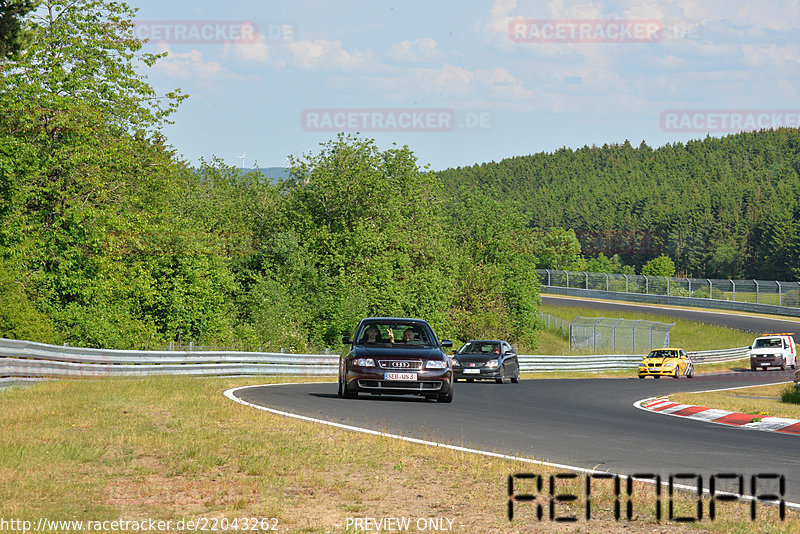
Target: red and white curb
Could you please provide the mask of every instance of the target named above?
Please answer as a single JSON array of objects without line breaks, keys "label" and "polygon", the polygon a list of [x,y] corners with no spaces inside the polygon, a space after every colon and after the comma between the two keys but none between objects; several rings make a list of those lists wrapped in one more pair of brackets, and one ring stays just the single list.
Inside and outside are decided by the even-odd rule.
[{"label": "red and white curb", "polygon": [[800,435],[800,420],[776,417],[762,416],[752,414],[740,413],[694,405],[682,404],[673,402],[666,396],[660,396],[641,400],[634,403],[635,407],[644,410],[667,415],[731,426],[736,426],[749,429]]}]

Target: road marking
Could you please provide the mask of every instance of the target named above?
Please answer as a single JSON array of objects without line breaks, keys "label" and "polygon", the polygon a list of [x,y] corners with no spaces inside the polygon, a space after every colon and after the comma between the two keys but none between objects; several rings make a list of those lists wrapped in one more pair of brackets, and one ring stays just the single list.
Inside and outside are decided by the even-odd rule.
[{"label": "road marking", "polygon": [[[650,479],[640,479],[624,474],[585,468],[515,456],[452,445],[398,435],[340,423],[304,416],[251,403],[237,397],[235,393],[242,390],[261,387],[272,387],[286,385],[309,384],[319,384],[319,382],[304,383],[266,384],[235,387],[225,391],[224,395],[234,402],[273,414],[309,422],[326,425],[346,430],[424,445],[484,456],[561,469],[587,474],[611,474],[619,476],[623,480],[633,479],[632,480],[654,485],[654,481]],[[684,484],[673,484],[672,488],[697,493],[698,487]],[[749,502],[758,501],[754,496],[730,494]],[[800,503],[788,502],[784,503],[789,508],[800,510]],[[703,495],[710,495],[710,490],[702,488]],[[661,487],[669,487],[669,482],[661,481]],[[776,504],[764,501],[759,501],[767,504]],[[725,492],[717,492],[718,496]],[[640,402],[655,399],[651,398]]]}]

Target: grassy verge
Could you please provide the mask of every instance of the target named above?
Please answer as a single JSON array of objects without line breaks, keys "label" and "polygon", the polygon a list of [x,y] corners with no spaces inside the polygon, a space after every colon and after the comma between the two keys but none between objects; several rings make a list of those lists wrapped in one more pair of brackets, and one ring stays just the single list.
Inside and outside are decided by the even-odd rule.
[{"label": "grassy verge", "polygon": [[[670,331],[670,345],[684,348],[691,351],[723,349],[750,345],[755,337],[753,333],[746,332],[730,328],[681,319],[674,319],[675,324]],[[541,306],[542,311],[570,320],[579,315],[586,317],[608,316],[608,312],[578,307],[550,305]],[[545,352],[538,348],[536,353],[545,354],[567,354],[569,350],[569,343],[565,336],[561,336],[554,332],[548,332],[552,335],[543,336],[544,348],[549,351],[560,351],[558,352]],[[638,312],[614,311],[613,316],[617,318],[632,319],[643,319],[664,322],[673,322],[673,318],[663,316],[656,313],[644,314]]]},{"label": "grassy verge", "polygon": [[741,413],[753,414],[754,418],[773,417],[782,417],[794,419],[800,419],[800,404],[781,403],[781,396],[787,388],[793,389],[793,383],[751,387],[717,392],[699,393],[679,393],[668,396],[672,401],[684,404],[698,405]]},{"label": "grassy verge", "polygon": [[[507,476],[525,471],[547,476],[558,471],[529,464],[369,436],[273,415],[231,402],[221,394],[228,387],[262,382],[266,379],[205,379],[155,377],[135,380],[54,381],[0,394],[0,517],[37,522],[41,517],[53,520],[213,520],[243,518],[278,518],[278,532],[347,532],[347,518],[439,518],[453,521],[450,532],[580,532],[604,530],[634,532],[683,532],[690,527],[713,532],[751,532],[754,526],[768,532],[797,532],[800,528],[798,515],[791,512],[782,523],[774,507],[763,505],[758,509],[758,523],[750,523],[748,506],[730,502],[717,511],[717,520],[690,525],[655,520],[652,486],[636,485],[633,521],[613,519],[614,492],[609,480],[592,484],[592,522],[584,520],[585,499],[562,505],[560,515],[576,514],[581,518],[575,525],[536,519],[535,503],[518,503],[515,521],[507,521]],[[675,514],[690,516],[696,508],[694,498],[682,494],[675,499]],[[582,495],[583,477],[558,487],[560,492]],[[517,485],[518,491],[536,492],[534,488]],[[414,522],[408,532],[423,531]]]}]

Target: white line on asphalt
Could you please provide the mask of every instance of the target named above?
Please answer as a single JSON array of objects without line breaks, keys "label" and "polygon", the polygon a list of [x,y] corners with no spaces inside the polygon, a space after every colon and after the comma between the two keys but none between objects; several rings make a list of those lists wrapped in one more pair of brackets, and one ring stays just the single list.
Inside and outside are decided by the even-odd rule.
[{"label": "white line on asphalt", "polygon": [[[562,469],[588,474],[611,474],[616,475],[625,480],[629,479],[654,485],[655,481],[648,479],[640,479],[623,474],[597,470],[537,460],[476,449],[446,444],[377,431],[365,428],[305,416],[254,404],[236,397],[235,393],[242,390],[260,387],[269,387],[287,385],[296,385],[301,383],[286,383],[282,384],[268,384],[244,386],[228,389],[223,394],[234,402],[274,414],[320,424],[331,426],[342,429],[424,445],[485,456]],[[673,488],[697,493],[698,487],[682,484],[673,484]],[[740,495],[722,492],[717,492],[717,494],[733,495],[743,500],[750,501],[758,501],[757,499],[749,495]],[[784,502],[787,507],[800,510],[800,503]],[[703,494],[710,495],[710,490],[703,488]],[[660,486],[669,487],[668,482],[662,481]],[[658,397],[653,397],[637,402],[644,402]],[[778,504],[764,501],[760,501],[766,504]],[[310,384],[319,384],[319,382],[313,382]]]}]

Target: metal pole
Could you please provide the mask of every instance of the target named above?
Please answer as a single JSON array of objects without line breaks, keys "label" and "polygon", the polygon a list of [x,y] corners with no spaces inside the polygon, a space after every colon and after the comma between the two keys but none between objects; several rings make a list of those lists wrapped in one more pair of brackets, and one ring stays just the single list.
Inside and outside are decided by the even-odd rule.
[{"label": "metal pole", "polygon": [[549,269],[546,269],[547,275],[547,285],[548,287],[551,286],[551,274]]},{"label": "metal pole", "polygon": [[688,287],[689,297],[693,296],[692,295],[691,284],[691,279],[687,278],[686,279],[688,283]]},{"label": "metal pole", "polygon": [[583,273],[585,276],[585,289],[589,290],[588,281],[588,274],[585,270]]},{"label": "metal pole", "polygon": [[605,274],[606,284],[606,292],[610,291],[609,290],[609,277],[607,273],[603,273]]},{"label": "metal pole", "polygon": [[778,286],[779,304],[780,307],[782,304],[782,289],[779,281],[776,281],[776,282]]},{"label": "metal pole", "polygon": [[731,279],[731,281],[730,279],[732,285],[733,299],[734,303],[736,300],[736,294],[735,281]]},{"label": "metal pole", "polygon": [[669,277],[665,276],[666,284],[667,296],[671,295],[670,294]]},{"label": "metal pole", "polygon": [[569,288],[569,275],[568,271],[564,270],[565,275],[566,279],[566,287]]},{"label": "metal pole", "polygon": [[643,275],[645,279],[646,283],[646,294],[650,295],[649,294],[649,280],[647,276],[648,275]]},{"label": "metal pole", "polygon": [[712,283],[710,279],[706,279],[709,284],[709,299],[713,299],[713,287]]},{"label": "metal pole", "polygon": [[759,285],[757,280],[754,280],[754,281],[756,288],[756,302],[758,305],[759,301]]},{"label": "metal pole", "polygon": [[620,317],[617,321],[612,327],[612,349],[615,353],[616,351],[616,333],[617,325],[624,319]]},{"label": "metal pole", "polygon": [[623,276],[625,279],[626,283],[625,285],[626,289],[626,293],[630,292],[629,291],[628,276],[625,274],[623,274]]}]

